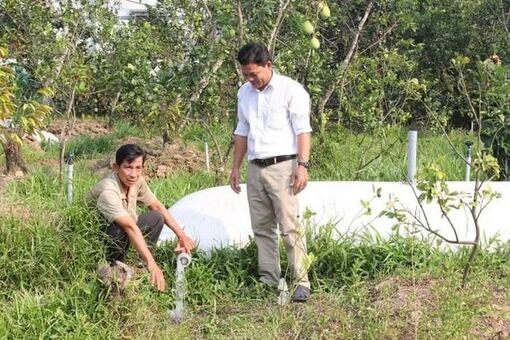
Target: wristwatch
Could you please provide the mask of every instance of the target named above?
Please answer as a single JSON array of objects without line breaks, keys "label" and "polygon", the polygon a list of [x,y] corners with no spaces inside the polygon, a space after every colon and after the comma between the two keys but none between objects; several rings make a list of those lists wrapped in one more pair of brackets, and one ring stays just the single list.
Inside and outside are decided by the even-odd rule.
[{"label": "wristwatch", "polygon": [[310,162],[306,161],[298,161],[298,166],[302,166],[307,169],[311,166]]}]

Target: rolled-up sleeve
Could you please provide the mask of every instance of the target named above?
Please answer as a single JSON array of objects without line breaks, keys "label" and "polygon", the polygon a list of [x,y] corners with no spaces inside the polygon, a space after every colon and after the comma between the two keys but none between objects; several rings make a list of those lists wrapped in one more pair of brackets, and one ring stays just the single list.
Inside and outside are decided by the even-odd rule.
[{"label": "rolled-up sleeve", "polygon": [[291,92],[289,103],[289,116],[291,121],[292,127],[296,136],[303,133],[308,133],[312,131],[310,120],[310,97],[304,88],[300,85],[295,85]]},{"label": "rolled-up sleeve", "polygon": [[248,136],[250,127],[248,121],[243,112],[241,96],[241,89],[238,93],[237,104],[237,116],[238,120],[236,128],[233,135],[244,136],[244,137]]}]

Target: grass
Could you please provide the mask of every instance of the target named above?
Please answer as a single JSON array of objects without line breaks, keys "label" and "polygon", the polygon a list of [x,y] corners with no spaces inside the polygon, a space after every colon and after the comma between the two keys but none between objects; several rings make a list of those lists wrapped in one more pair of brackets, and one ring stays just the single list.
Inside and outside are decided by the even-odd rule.
[{"label": "grass", "polygon": [[131,138],[135,137],[139,138],[143,138],[147,137],[143,130],[129,123],[120,121],[116,123],[111,134],[96,136],[92,136],[83,134],[71,139],[66,146],[67,152],[73,152],[76,158],[91,158],[103,154],[113,153],[118,145],[118,141],[127,138]]},{"label": "grass", "polygon": [[[482,250],[474,265],[467,287],[460,290],[461,269],[467,258],[467,250],[439,252],[421,239],[396,236],[388,239],[363,235],[335,240],[331,237],[335,226],[324,226],[318,234],[308,234],[309,251],[316,257],[309,270],[314,293],[308,304],[276,305],[276,293],[257,284],[256,263],[256,248],[253,242],[243,249],[222,248],[209,254],[195,252],[193,263],[187,270],[187,317],[182,324],[169,322],[168,312],[173,306],[172,290],[160,294],[152,289],[144,272],[139,271],[123,296],[116,296],[99,284],[96,278],[96,268],[104,262],[102,241],[95,216],[86,208],[85,195],[98,178],[89,161],[111,152],[105,140],[116,140],[112,137],[73,140],[84,151],[75,164],[75,200],[72,205],[66,202],[65,185],[58,180],[58,168],[43,160],[59,157],[52,149],[35,151],[28,157],[34,169],[26,178],[11,182],[2,192],[0,204],[0,339],[60,338],[99,339],[121,338],[276,339],[325,339],[436,338],[445,339],[493,337],[510,325],[509,299],[510,246],[503,243],[492,244],[493,251]],[[351,179],[357,166],[362,145],[374,145],[367,137],[355,136],[339,130],[327,137],[330,142],[316,145],[314,156],[315,167],[311,174],[315,179]],[[201,171],[177,171],[170,178],[152,178],[150,185],[167,206],[187,194],[216,185],[217,175]],[[405,160],[400,152],[406,148],[403,139],[396,150],[388,153],[389,160],[377,159],[357,174],[361,180],[395,180],[405,172]],[[419,148],[429,157],[422,162],[433,160],[443,163],[452,179],[462,179],[463,173],[441,138],[424,135]],[[157,248],[154,256],[162,266],[169,288],[173,285],[175,256],[172,243]],[[199,143],[205,133],[196,126],[186,136],[188,143]],[[387,132],[389,142],[392,137],[405,138],[405,131],[396,130]],[[456,145],[462,146],[465,136],[455,131],[452,135]],[[375,147],[362,156],[368,160],[379,152]],[[124,126],[124,138],[139,133]],[[287,259],[282,255],[282,267],[287,270]],[[137,263],[133,253],[129,263]]]},{"label": "grass", "polygon": [[[364,134],[355,134],[343,128],[339,127],[330,131],[326,136],[313,138],[312,153],[312,161],[313,167],[310,172],[311,177],[316,180],[354,180],[377,181],[404,181],[407,174],[407,131],[399,128],[393,128],[376,135]],[[434,162],[438,164],[448,176],[448,180],[464,180],[465,164],[462,160],[451,148],[444,137],[419,132],[418,136],[417,159],[417,166],[418,170],[428,163]],[[460,154],[465,155],[464,141],[474,139],[459,131],[452,131],[449,136]]]},{"label": "grass", "polygon": [[216,179],[213,173],[208,173],[204,171],[190,173],[186,171],[179,171],[172,174],[172,180],[164,179],[154,179],[150,181],[151,189],[164,205],[170,206],[183,197],[194,192],[215,186]]}]

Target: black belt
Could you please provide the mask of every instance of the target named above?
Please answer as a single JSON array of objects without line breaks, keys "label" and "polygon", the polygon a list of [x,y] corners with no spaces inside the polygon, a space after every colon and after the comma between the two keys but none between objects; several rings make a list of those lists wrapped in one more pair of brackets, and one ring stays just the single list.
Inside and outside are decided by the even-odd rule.
[{"label": "black belt", "polygon": [[254,159],[250,161],[252,163],[260,167],[265,167],[289,160],[294,159],[298,156],[296,155],[280,155],[282,156],[277,156],[264,159]]}]

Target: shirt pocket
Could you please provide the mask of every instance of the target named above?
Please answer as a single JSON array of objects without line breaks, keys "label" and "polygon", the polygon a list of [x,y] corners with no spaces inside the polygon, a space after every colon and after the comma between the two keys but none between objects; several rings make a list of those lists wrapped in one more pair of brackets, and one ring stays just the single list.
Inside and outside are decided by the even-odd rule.
[{"label": "shirt pocket", "polygon": [[289,125],[290,121],[289,119],[287,107],[284,105],[275,105],[268,113],[266,123],[268,129],[273,130],[280,130],[287,129]]}]

